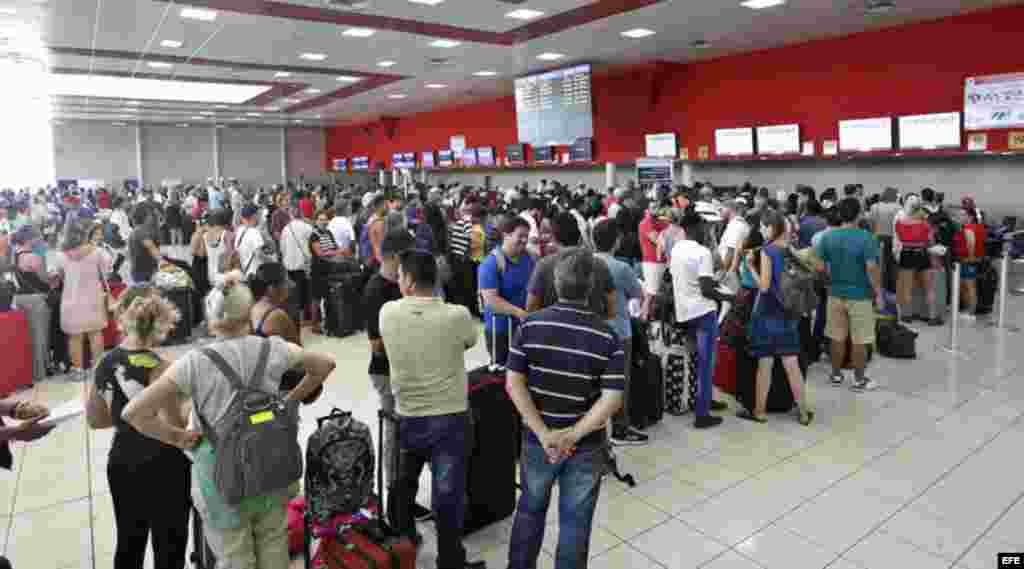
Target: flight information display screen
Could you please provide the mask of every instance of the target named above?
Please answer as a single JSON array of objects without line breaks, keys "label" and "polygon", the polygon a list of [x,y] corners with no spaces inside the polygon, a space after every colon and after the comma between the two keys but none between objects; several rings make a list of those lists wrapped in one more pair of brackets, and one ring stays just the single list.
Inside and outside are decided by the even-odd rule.
[{"label": "flight information display screen", "polygon": [[591,65],[580,65],[546,72],[515,79],[515,88],[518,141],[536,146],[571,145],[579,138],[593,137],[591,85]]}]

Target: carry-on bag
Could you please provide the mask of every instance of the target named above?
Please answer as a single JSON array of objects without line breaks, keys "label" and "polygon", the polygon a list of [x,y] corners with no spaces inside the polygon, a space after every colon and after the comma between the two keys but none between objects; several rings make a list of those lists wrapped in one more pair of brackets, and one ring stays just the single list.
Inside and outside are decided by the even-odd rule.
[{"label": "carry-on bag", "polygon": [[31,386],[33,382],[33,355],[28,320],[26,315],[21,309],[4,312],[0,312],[0,341],[7,353],[0,368],[0,396],[6,397],[20,388]]}]

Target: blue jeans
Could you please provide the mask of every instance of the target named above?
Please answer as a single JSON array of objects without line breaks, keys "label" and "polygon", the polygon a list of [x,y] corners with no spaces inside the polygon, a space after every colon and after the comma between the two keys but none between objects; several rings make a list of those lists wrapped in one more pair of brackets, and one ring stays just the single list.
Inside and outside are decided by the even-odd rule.
[{"label": "blue jeans", "polygon": [[696,347],[697,357],[697,368],[698,389],[695,413],[697,417],[710,415],[710,403],[712,395],[712,384],[719,331],[718,312],[715,310],[697,318],[687,321],[690,337]]},{"label": "blue jeans", "polygon": [[559,483],[559,532],[554,569],[586,569],[593,516],[598,500],[601,480],[607,468],[607,455],[603,446],[579,448],[574,455],[557,464],[548,463],[545,451],[528,433],[524,438],[523,450],[520,462],[522,490],[513,526],[509,551],[509,569],[536,569],[538,557],[544,537],[546,515],[553,485]]},{"label": "blue jeans", "polygon": [[399,427],[400,464],[388,506],[390,519],[400,533],[412,537],[416,531],[411,509],[418,491],[418,483],[424,464],[430,462],[432,477],[432,507],[438,539],[437,569],[462,569],[466,562],[466,553],[462,543],[465,514],[466,483],[468,458],[473,438],[472,423],[468,413],[421,417],[402,417]]}]

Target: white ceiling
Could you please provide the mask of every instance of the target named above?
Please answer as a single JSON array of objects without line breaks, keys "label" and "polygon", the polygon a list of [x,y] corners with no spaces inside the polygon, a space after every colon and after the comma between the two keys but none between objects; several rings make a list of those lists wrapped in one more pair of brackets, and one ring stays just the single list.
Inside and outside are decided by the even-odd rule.
[{"label": "white ceiling", "polygon": [[[282,123],[303,120],[308,124],[346,122],[412,113],[460,102],[511,93],[511,78],[535,70],[587,61],[601,68],[655,60],[685,62],[907,22],[938,18],[977,8],[1018,3],[1014,0],[896,0],[897,10],[882,16],[865,17],[863,0],[790,0],[782,7],[756,11],[739,6],[739,0],[670,0],[516,45],[469,43],[450,49],[430,47],[431,37],[382,29],[368,39],[341,36],[347,26],[219,11],[213,23],[181,19],[181,6],[172,2],[145,0],[0,0],[0,31],[13,21],[38,29],[46,46],[84,50],[75,55],[49,54],[49,66],[86,71],[158,74],[165,77],[303,83],[322,93],[294,95],[293,101],[304,101],[349,85],[336,80],[336,75],[347,71],[402,76],[401,80],[346,98],[295,113],[274,113],[262,108],[232,104],[226,109],[207,104],[144,102],[136,113],[142,121],[181,122],[203,111],[214,112],[205,121],[231,122],[242,116],[248,122]],[[544,11],[546,17],[582,6],[597,0],[530,0],[518,6],[491,0],[447,0],[434,8],[401,0],[371,0],[373,5],[359,13],[503,33],[525,24],[503,16],[509,11],[521,7]],[[55,97],[54,112],[57,118],[123,121],[125,101],[75,97]],[[153,69],[145,64],[145,54],[217,60],[217,66],[178,63],[169,69]],[[621,37],[620,32],[640,26],[659,32],[650,38],[632,40]],[[274,70],[281,66],[301,66],[313,71],[275,79]],[[88,56],[92,49],[144,55],[127,59]],[[538,61],[535,56],[548,51],[566,54],[566,59],[554,63]],[[298,58],[303,51],[328,54],[326,61],[314,62]],[[179,40],[185,44],[177,50],[159,46],[161,40]],[[474,72],[487,69],[499,72],[496,78],[473,77]],[[698,39],[712,42],[711,49],[695,50],[691,44]],[[321,7],[321,0],[286,0],[290,3]],[[447,66],[432,65],[430,58],[451,58]],[[392,68],[380,68],[376,62],[387,59],[398,62]],[[445,89],[427,89],[426,83],[445,84]],[[245,112],[263,111],[263,117],[246,117]],[[284,108],[291,104],[279,99],[271,105]],[[401,100],[386,97],[397,92],[408,96]],[[18,14],[4,15],[4,7],[13,7]],[[231,66],[262,65],[256,70]]]}]

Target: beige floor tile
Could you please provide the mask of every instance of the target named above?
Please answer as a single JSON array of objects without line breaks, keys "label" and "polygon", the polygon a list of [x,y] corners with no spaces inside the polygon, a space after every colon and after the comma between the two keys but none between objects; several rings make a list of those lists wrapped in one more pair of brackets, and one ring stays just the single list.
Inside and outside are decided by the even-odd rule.
[{"label": "beige floor tile", "polygon": [[[589,558],[594,558],[621,544],[622,540],[596,523],[594,523],[591,530],[591,535],[589,547]],[[558,525],[554,524],[546,527],[542,548],[544,552],[553,557],[554,557],[557,551],[559,536]]]},{"label": "beige floor tile", "polygon": [[625,568],[636,569],[660,569],[661,566],[639,551],[631,547],[627,544],[622,544],[592,559],[589,565],[590,569],[621,569]]},{"label": "beige floor tile", "polygon": [[10,527],[11,518],[5,515],[0,517],[0,553],[5,552],[8,538],[8,531]]},{"label": "beige floor tile", "polygon": [[610,500],[600,500],[594,515],[594,522],[610,532],[620,539],[628,540],[643,532],[664,522],[670,518],[667,514],[640,500],[628,495],[624,495]]},{"label": "beige floor tile", "polygon": [[23,462],[24,452],[24,445],[17,443],[12,443],[11,448],[13,459],[12,467],[10,470],[0,469],[0,516],[6,516],[11,515],[14,502],[18,479]]},{"label": "beige floor tile", "polygon": [[694,463],[687,464],[670,471],[671,475],[682,480],[696,485],[709,494],[716,494],[750,477],[747,473],[727,468],[716,462],[713,456],[706,455],[697,459]]},{"label": "beige floor tile", "polygon": [[630,490],[629,494],[638,498],[666,513],[674,515],[691,508],[709,497],[699,486],[675,477],[670,473],[666,473],[646,483],[638,485],[635,489]]},{"label": "beige floor tile", "polygon": [[77,449],[74,443],[67,443],[67,453],[63,455],[53,447],[30,448],[26,453],[14,503],[14,512],[19,513],[37,509],[63,502],[83,499],[89,495],[89,476],[84,457],[84,433]]},{"label": "beige floor tile", "polygon": [[836,558],[836,554],[820,547],[793,533],[777,526],[770,526],[737,546],[736,550],[745,557],[755,561],[766,569],[820,569],[826,566]]},{"label": "beige floor tile", "polygon": [[847,559],[872,569],[888,567],[913,567],[917,568],[934,567],[948,567],[949,562],[928,553],[885,532],[877,532],[869,536],[842,556]]},{"label": "beige floor tile", "polygon": [[8,540],[7,555],[15,568],[51,568],[76,567],[85,562],[89,562],[92,556],[92,539],[89,520],[89,507],[87,499],[81,499],[74,502],[59,504],[24,514],[14,516]]},{"label": "beige floor tile", "polygon": [[997,553],[1018,552],[1024,551],[1024,536],[1019,531],[1016,541],[1005,541],[991,538],[987,536],[981,539],[968,550],[958,564],[965,569],[989,569],[997,566]]},{"label": "beige floor tile", "polygon": [[758,565],[749,559],[731,550],[702,566],[702,569],[761,569]]},{"label": "beige floor tile", "polygon": [[840,554],[872,531],[900,507],[866,495],[834,490],[830,490],[783,517],[776,525],[790,530],[818,545],[835,553]]},{"label": "beige floor tile", "polygon": [[724,552],[727,547],[678,520],[671,520],[650,530],[629,541],[629,545],[669,569],[691,569],[709,561]]}]

